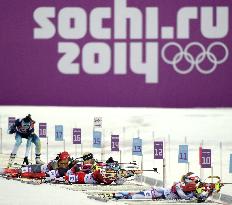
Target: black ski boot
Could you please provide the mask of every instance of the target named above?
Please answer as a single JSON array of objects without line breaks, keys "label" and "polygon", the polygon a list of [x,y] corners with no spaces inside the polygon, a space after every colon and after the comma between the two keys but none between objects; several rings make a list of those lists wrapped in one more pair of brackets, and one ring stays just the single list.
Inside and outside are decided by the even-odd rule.
[{"label": "black ski boot", "polygon": [[29,165],[28,157],[24,157],[23,164],[23,165],[26,164],[24,165]]},{"label": "black ski boot", "polygon": [[40,154],[36,154],[36,156],[35,160],[36,164],[42,165],[46,164],[40,159]]},{"label": "black ski boot", "polygon": [[12,166],[16,156],[16,154],[13,154],[11,153],[7,167],[10,168]]}]

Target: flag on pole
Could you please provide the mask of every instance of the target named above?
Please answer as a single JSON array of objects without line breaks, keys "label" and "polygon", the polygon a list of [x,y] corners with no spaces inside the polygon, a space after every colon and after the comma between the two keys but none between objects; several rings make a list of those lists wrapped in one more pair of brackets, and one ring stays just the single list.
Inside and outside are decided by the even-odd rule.
[{"label": "flag on pole", "polygon": [[96,148],[101,148],[102,134],[100,131],[93,131],[93,147]]},{"label": "flag on pole", "polygon": [[154,141],[154,159],[163,159],[163,141]]},{"label": "flag on pole", "polygon": [[8,120],[8,131],[13,124],[14,124],[16,119],[14,118],[16,117],[9,117]]},{"label": "flag on pole", "polygon": [[202,153],[201,164],[201,168],[211,168],[211,149],[202,149]]},{"label": "flag on pole", "polygon": [[81,129],[79,128],[73,128],[73,144],[81,144]]},{"label": "flag on pole", "polygon": [[119,135],[111,135],[111,151],[119,151]]},{"label": "flag on pole", "polygon": [[132,151],[132,155],[142,156],[142,139],[138,138],[133,138]]},{"label": "flag on pole", "polygon": [[102,117],[94,117],[94,128],[102,128]]},{"label": "flag on pole", "polygon": [[39,137],[42,138],[46,138],[47,134],[47,123],[39,123]]},{"label": "flag on pole", "polygon": [[55,141],[63,141],[63,125],[55,125]]},{"label": "flag on pole", "polygon": [[179,152],[178,159],[178,163],[188,163],[188,145],[179,145]]}]

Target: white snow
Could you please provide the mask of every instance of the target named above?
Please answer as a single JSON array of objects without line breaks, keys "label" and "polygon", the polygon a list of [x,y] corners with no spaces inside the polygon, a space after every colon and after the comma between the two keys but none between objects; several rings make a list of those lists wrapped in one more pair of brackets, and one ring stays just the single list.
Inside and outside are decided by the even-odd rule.
[{"label": "white snow", "polygon": [[[22,183],[18,181],[12,180],[7,180],[0,177],[0,204],[3,205],[69,205],[73,204],[86,205],[92,205],[90,204],[99,205],[106,203],[86,198],[86,195],[80,192],[69,190],[57,185],[57,186],[48,184],[34,185]],[[115,204],[113,201],[107,204]]]}]

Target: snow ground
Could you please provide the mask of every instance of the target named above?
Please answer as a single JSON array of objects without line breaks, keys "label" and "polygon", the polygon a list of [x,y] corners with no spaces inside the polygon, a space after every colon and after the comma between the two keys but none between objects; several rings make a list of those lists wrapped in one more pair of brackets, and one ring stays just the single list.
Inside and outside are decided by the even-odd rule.
[{"label": "snow ground", "polygon": [[[35,185],[28,184],[22,183],[18,181],[12,180],[7,180],[3,178],[0,178],[0,204],[3,205],[54,205],[58,205],[71,204],[75,203],[75,204],[79,203],[82,205],[88,205],[93,204],[97,205],[106,204],[103,202],[88,199],[86,195],[80,192],[76,192],[71,190],[65,189],[59,186],[55,186],[47,184]],[[113,201],[108,204],[115,204]]]},{"label": "snow ground", "polygon": [[[43,184],[37,185],[28,184],[13,180],[8,180],[0,177],[0,204],[3,205],[55,205],[66,205],[73,204],[90,205],[94,204],[95,205],[116,205],[114,204],[121,205],[125,204],[132,205],[136,205],[140,204],[147,205],[158,204],[167,205],[179,205],[186,204],[183,202],[173,202],[167,201],[169,202],[161,201],[130,201],[126,203],[117,201],[102,202],[92,199],[88,199],[86,194],[68,189],[63,188],[62,186],[56,185]],[[221,204],[219,203],[204,203],[204,205],[208,204],[212,205]],[[197,203],[187,203],[193,205],[197,205]]]}]

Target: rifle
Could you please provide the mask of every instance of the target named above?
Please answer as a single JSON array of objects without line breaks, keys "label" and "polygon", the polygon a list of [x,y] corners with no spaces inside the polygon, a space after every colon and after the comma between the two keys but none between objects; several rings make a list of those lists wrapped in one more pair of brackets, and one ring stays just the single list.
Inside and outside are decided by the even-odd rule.
[{"label": "rifle", "polygon": [[[221,182],[221,178],[218,176],[208,176],[205,180],[201,182],[202,181],[199,181],[197,186],[196,188],[196,192],[198,189],[202,189],[203,192],[203,190],[207,192],[208,192],[208,196],[212,195],[212,193],[216,191],[216,192],[220,192],[220,191],[222,187],[223,185],[224,187],[224,183]],[[207,178],[208,179],[213,179],[213,178],[217,179],[217,182],[213,183],[214,182],[205,182]]]},{"label": "rifle", "polygon": [[157,168],[152,168],[154,169],[141,170],[137,169],[139,170],[127,170],[123,169],[115,170],[105,170],[103,171],[103,175],[107,178],[113,178],[122,177],[127,178],[131,177],[135,175],[142,174],[144,172],[149,172],[147,171],[156,172],[158,173]]}]

